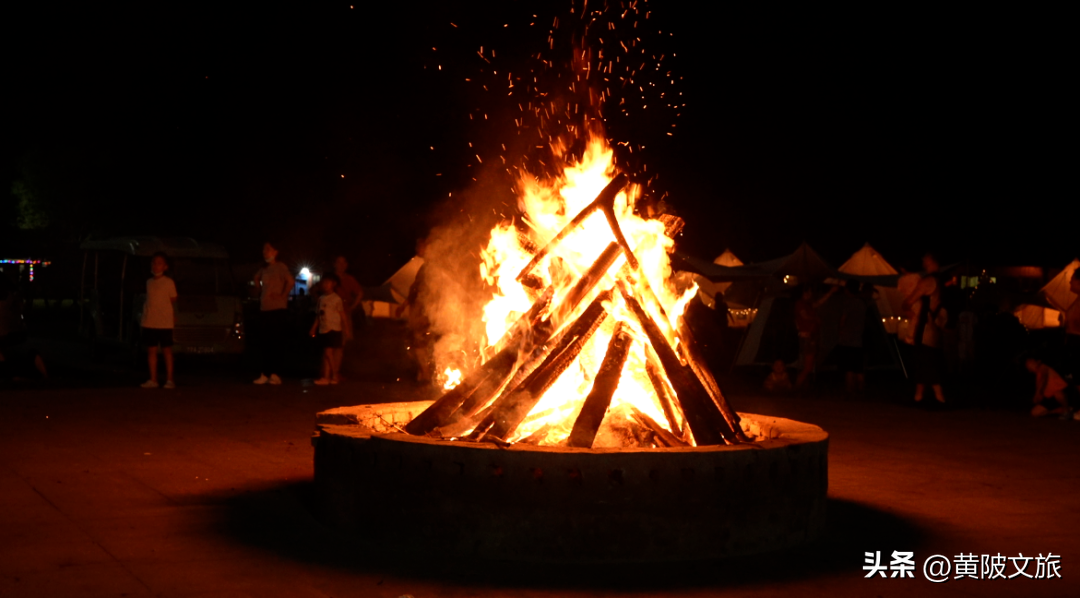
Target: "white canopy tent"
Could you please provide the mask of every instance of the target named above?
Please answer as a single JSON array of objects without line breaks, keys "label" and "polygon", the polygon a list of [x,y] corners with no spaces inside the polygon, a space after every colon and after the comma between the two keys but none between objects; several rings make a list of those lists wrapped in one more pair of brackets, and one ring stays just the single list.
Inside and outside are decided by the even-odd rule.
[{"label": "white canopy tent", "polygon": [[1074,273],[1080,265],[1080,259],[1074,259],[1071,263],[1064,268],[1059,274],[1052,279],[1040,290],[1040,294],[1044,296],[1046,300],[1051,306],[1060,311],[1065,312],[1077,300],[1078,296],[1070,290],[1070,281]]},{"label": "white canopy tent", "polygon": [[[898,271],[889,264],[870,244],[866,243],[838,268],[839,272],[863,276],[876,276],[897,275]],[[879,286],[875,285],[875,299],[877,307],[887,331],[896,334],[898,321],[902,316],[902,303],[904,299],[903,291],[898,288]]]},{"label": "white canopy tent", "polygon": [[368,316],[379,318],[398,318],[398,306],[405,302],[417,273],[424,262],[423,258],[414,256],[380,286],[373,289],[365,289],[365,296],[371,298],[362,302],[362,306]]},{"label": "white canopy tent", "polygon": [[[693,278],[699,287],[699,294],[703,303],[712,309],[715,309],[715,297],[717,293],[722,294],[731,286],[732,282],[713,282],[701,275],[697,275]],[[743,262],[730,251],[730,249],[725,249],[725,251],[714,259],[713,263],[719,265],[729,267],[743,266]]]},{"label": "white canopy tent", "polygon": [[[777,359],[791,360],[798,353],[798,339],[794,324],[794,303],[792,279],[805,283],[830,280],[836,282],[843,275],[864,277],[864,285],[879,281],[888,284],[888,278],[895,284],[897,272],[878,255],[866,255],[863,259],[870,258],[867,263],[854,262],[856,272],[832,269],[808,244],[804,243],[790,256],[768,262],[768,269],[773,272],[770,285],[762,289],[760,301],[756,302],[756,312],[736,357],[735,365],[770,365]],[[864,347],[867,352],[867,368],[889,368],[900,367],[893,341],[886,335],[887,330],[882,322],[867,327]],[[840,296],[834,296],[819,309],[822,320],[821,355],[828,355],[836,343],[836,332],[840,314]],[[877,253],[867,244],[861,251]],[[878,289],[896,291],[892,288],[874,285]]]},{"label": "white canopy tent", "polygon": [[1056,328],[1061,326],[1062,311],[1040,305],[1022,304],[1012,310],[1013,314],[1027,330],[1036,330],[1048,328]]}]

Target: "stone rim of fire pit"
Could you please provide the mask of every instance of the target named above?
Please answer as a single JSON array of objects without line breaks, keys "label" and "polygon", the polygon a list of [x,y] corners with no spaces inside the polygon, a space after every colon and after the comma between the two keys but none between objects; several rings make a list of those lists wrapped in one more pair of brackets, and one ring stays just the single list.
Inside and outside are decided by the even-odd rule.
[{"label": "stone rim of fire pit", "polygon": [[592,449],[514,445],[504,448],[492,444],[450,441],[386,431],[404,423],[431,402],[342,407],[319,414],[315,445],[315,483],[319,516],[327,523],[387,545],[423,545],[427,550],[484,559],[559,562],[643,562],[712,559],[784,549],[812,540],[824,529],[827,485],[827,432],[811,424],[751,414],[741,414],[751,432],[779,436],[745,445],[644,449],[640,448]]}]

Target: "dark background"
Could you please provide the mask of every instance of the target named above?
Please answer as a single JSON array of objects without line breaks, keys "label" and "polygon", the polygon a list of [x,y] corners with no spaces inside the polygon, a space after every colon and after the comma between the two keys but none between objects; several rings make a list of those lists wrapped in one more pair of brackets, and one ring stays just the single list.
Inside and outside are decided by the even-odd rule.
[{"label": "dark background", "polygon": [[[582,5],[578,2],[470,2],[233,6],[155,3],[133,8],[49,5],[6,13],[5,119],[0,167],[0,252],[49,254],[94,234],[181,234],[224,243],[239,261],[257,261],[262,240],[278,238],[289,261],[315,263],[343,251],[364,284],[377,284],[412,255],[414,239],[488,195],[493,211],[513,209],[494,148],[513,144],[517,97],[478,88],[502,67],[523,74],[537,52],[559,61],[558,44],[573,36]],[[738,8],[653,0],[620,21],[650,54],[665,54],[661,72],[638,79],[671,87],[687,105],[657,110],[606,111],[609,136],[639,148],[626,167],[652,178],[650,189],[689,221],[680,246],[707,259],[729,247],[746,262],[774,258],[807,241],[836,265],[868,241],[896,266],[916,269],[921,252],[933,248],[947,261],[1062,267],[1079,252],[1076,240],[1077,194],[1065,166],[1075,162],[1069,87],[1076,71],[1059,24],[1064,16],[1025,8],[920,9],[876,6],[834,11]],[[555,50],[548,50],[547,34],[555,16],[561,19]],[[605,19],[628,9],[611,1]]]}]

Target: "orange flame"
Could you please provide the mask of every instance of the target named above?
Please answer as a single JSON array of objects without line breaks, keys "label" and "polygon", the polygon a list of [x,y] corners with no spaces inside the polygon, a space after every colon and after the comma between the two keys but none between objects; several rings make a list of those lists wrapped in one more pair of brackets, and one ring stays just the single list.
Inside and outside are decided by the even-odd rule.
[{"label": "orange flame", "polygon": [[[631,405],[680,437],[685,424],[677,413],[676,430],[669,425],[646,370],[647,338],[617,292],[606,306],[609,317],[584,347],[578,359],[556,380],[508,441],[514,442],[549,427],[540,445],[552,445],[566,439],[589,392],[618,320],[629,324],[634,340],[606,417],[628,418]],[[543,247],[581,211],[591,203],[616,174],[612,150],[602,136],[591,135],[581,160],[570,161],[564,146],[553,146],[553,153],[566,164],[560,176],[545,181],[523,176],[519,182],[529,236],[537,246]],[[664,234],[663,222],[639,218],[632,209],[641,189],[633,184],[615,197],[615,215],[646,279],[635,283],[640,296],[648,283],[667,315],[660,314],[651,301],[642,302],[674,347],[678,341],[675,332],[678,318],[698,289],[695,284],[681,293],[674,287],[668,254],[674,242]],[[496,342],[531,306],[540,293],[517,282],[516,277],[533,256],[521,243],[522,233],[509,221],[494,227],[489,242],[482,253],[481,276],[495,289],[491,300],[483,309],[488,348]],[[545,287],[554,286],[553,304],[557,306],[579,277],[592,265],[603,250],[616,239],[604,215],[598,211],[567,235],[533,271]],[[621,255],[582,305],[585,306],[602,291],[615,286],[616,276],[627,262]]]}]

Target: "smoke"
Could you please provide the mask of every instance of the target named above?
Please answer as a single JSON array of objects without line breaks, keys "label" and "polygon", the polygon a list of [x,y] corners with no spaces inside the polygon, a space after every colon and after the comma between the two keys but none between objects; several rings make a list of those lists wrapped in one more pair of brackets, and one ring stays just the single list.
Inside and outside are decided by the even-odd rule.
[{"label": "smoke", "polygon": [[480,345],[485,339],[482,307],[492,298],[492,290],[480,277],[481,251],[488,243],[492,229],[497,223],[515,218],[518,212],[507,172],[493,168],[481,172],[477,183],[462,193],[452,195],[432,212],[429,219],[435,223],[423,243],[422,254],[425,261],[424,281],[417,300],[428,321],[437,381],[442,382],[444,372],[448,367],[468,371],[480,362]]}]

